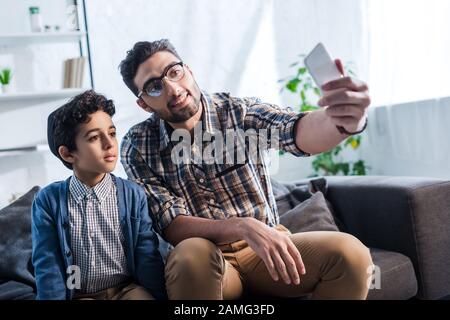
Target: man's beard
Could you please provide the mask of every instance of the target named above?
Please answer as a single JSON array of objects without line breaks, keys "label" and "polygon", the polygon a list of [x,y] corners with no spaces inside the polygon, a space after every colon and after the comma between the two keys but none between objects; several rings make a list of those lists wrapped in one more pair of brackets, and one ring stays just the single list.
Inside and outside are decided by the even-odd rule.
[{"label": "man's beard", "polygon": [[196,102],[192,95],[193,101],[191,102],[186,106],[180,110],[174,111],[170,109],[169,110],[167,117],[167,119],[162,119],[164,120],[171,123],[180,123],[186,121],[191,118],[198,112],[200,105],[200,100],[197,101]]},{"label": "man's beard", "polygon": [[199,88],[197,86],[198,97],[196,98],[191,92],[187,90],[187,95],[186,99],[191,98],[191,102],[183,108],[179,110],[173,110],[173,107],[171,106],[171,102],[169,102],[167,107],[169,111],[164,115],[160,115],[160,118],[170,123],[180,123],[188,120],[194,116],[198,111],[200,107],[201,100],[201,96]]}]

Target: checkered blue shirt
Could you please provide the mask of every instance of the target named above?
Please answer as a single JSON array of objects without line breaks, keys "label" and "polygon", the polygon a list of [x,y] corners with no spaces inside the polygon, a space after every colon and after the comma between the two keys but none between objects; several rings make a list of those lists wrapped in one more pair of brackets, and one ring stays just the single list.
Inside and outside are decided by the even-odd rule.
[{"label": "checkered blue shirt", "polygon": [[122,284],[128,280],[130,276],[128,271],[126,257],[124,250],[124,236],[120,224],[116,185],[113,176],[106,174],[102,181],[92,188],[85,185],[74,175],[70,178],[68,203],[70,226],[71,246],[74,256],[74,264],[80,267],[81,275],[81,286],[80,293],[93,293]]},{"label": "checkered blue shirt", "polygon": [[[278,224],[279,219],[267,169],[265,157],[258,158],[263,161],[254,161],[248,158],[244,163],[236,164],[199,163],[179,164],[172,162],[171,153],[176,144],[170,139],[171,128],[153,113],[147,120],[132,127],[121,142],[121,160],[128,177],[144,187],[147,194],[150,211],[153,215],[160,233],[179,215],[189,215],[211,219],[226,219],[232,217],[253,217],[271,226]],[[279,133],[278,147],[297,156],[309,156],[296,146],[294,132],[295,124],[305,113],[295,113],[288,109],[283,109],[271,104],[261,103],[257,98],[235,98],[226,93],[207,94],[203,91],[202,96],[203,107],[202,122],[204,132],[213,136],[217,134],[225,135],[229,130],[266,129],[277,129]],[[198,155],[197,144],[193,143],[191,152],[193,159]]]}]

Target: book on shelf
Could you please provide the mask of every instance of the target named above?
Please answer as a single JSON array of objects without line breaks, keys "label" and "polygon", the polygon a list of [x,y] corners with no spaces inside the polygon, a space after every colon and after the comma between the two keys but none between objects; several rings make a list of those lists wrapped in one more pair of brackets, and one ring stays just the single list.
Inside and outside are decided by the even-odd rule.
[{"label": "book on shelf", "polygon": [[85,72],[86,58],[84,57],[74,58],[68,59],[64,61],[64,79],[63,88],[82,88],[85,76]]}]

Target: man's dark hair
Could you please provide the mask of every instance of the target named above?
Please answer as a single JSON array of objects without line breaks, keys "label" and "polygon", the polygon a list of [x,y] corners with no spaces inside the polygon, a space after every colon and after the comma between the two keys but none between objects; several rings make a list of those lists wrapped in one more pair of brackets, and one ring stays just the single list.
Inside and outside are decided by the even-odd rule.
[{"label": "man's dark hair", "polygon": [[66,146],[69,151],[76,151],[76,147],[75,140],[80,124],[86,123],[90,120],[90,115],[100,110],[103,111],[112,117],[115,113],[115,107],[113,101],[108,99],[104,96],[92,90],[88,90],[83,93],[76,96],[48,116],[48,127],[47,133],[50,150],[61,160],[66,167],[72,170],[73,168],[71,164],[63,160],[59,154],[58,150],[60,146]]},{"label": "man's dark hair", "polygon": [[139,66],[141,64],[149,58],[154,54],[161,51],[166,51],[171,53],[175,56],[180,60],[181,59],[173,46],[168,39],[163,39],[151,42],[145,41],[141,42],[137,42],[132,49],[128,51],[125,59],[120,63],[119,67],[123,80],[129,89],[137,96],[139,91],[134,82],[135,77]]}]

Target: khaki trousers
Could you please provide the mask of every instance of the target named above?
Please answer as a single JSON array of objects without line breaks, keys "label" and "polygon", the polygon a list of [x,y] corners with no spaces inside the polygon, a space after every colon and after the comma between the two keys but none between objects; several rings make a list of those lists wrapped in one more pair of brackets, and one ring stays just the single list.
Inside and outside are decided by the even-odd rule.
[{"label": "khaki trousers", "polygon": [[311,232],[292,234],[284,227],[280,225],[276,228],[281,232],[288,232],[291,239],[301,254],[306,270],[306,274],[300,276],[300,285],[286,284],[281,280],[273,281],[264,263],[248,245],[244,240],[239,241],[225,245],[217,246],[210,241],[202,238],[190,238],[179,243],[172,251],[168,257],[166,268],[166,283],[169,299],[215,299],[239,299],[246,295],[260,297],[274,297],[299,298],[307,295],[314,299],[366,299],[371,281],[372,269],[372,261],[369,250],[358,239],[351,235],[339,232]]},{"label": "khaki trousers", "polygon": [[74,294],[74,300],[154,300],[151,294],[144,288],[133,283],[128,283],[121,286],[110,288],[91,294]]}]

